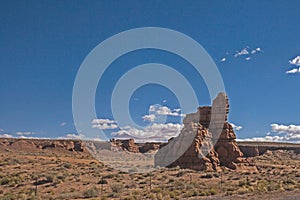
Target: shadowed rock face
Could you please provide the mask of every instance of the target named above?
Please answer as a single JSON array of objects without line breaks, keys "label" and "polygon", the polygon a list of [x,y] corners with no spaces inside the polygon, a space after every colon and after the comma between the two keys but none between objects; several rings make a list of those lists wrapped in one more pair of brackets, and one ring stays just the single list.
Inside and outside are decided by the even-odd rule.
[{"label": "shadowed rock face", "polygon": [[[201,124],[192,122],[186,125],[183,131],[193,130],[197,132],[191,144],[185,152],[175,161],[167,167],[174,167],[179,166],[182,168],[187,168],[196,170],[219,171],[220,169],[219,165],[220,163],[216,152],[213,148],[212,138],[211,134],[208,129],[202,126]],[[156,165],[160,164],[157,161]]]},{"label": "shadowed rock face", "polygon": [[168,142],[168,144],[160,149],[155,156],[155,166],[171,167],[178,166],[182,168],[186,168],[198,170],[220,170],[220,165],[233,169],[237,169],[241,167],[241,164],[246,164],[246,160],[242,158],[243,154],[240,150],[235,140],[236,138],[233,128],[227,121],[229,109],[228,99],[225,93],[219,93],[214,101],[212,106],[207,106],[199,107],[197,112],[186,115],[185,119],[183,120],[184,126],[179,136]]},{"label": "shadowed rock face", "polygon": [[139,150],[139,148],[135,143],[133,139],[121,140],[111,139],[110,141],[111,145],[115,147],[116,148],[120,148],[120,150],[125,150],[129,152],[137,153],[141,152]]},{"label": "shadowed rock face", "polygon": [[139,149],[140,153],[144,153],[148,152],[155,151],[161,148],[161,146],[165,145],[164,144],[157,142],[147,142],[149,143],[141,144],[140,143]]}]

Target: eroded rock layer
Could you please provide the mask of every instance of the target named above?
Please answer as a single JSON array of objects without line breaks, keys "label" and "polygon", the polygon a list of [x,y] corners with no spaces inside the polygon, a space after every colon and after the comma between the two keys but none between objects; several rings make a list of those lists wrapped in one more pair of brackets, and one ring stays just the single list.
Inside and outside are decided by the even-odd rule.
[{"label": "eroded rock layer", "polygon": [[167,166],[172,167],[179,166],[182,168],[187,168],[197,170],[204,170],[209,171],[220,170],[219,166],[220,164],[217,153],[216,152],[213,147],[212,139],[211,134],[208,130],[208,129],[202,126],[201,124],[192,122],[186,125],[184,131],[188,129],[196,129],[192,131],[196,131],[196,135],[193,140],[192,143],[184,153],[174,162]]},{"label": "eroded rock layer", "polygon": [[[199,107],[197,112],[186,115],[185,119],[183,120],[184,126],[179,136],[170,141],[167,145],[158,151],[155,157],[155,166],[164,166],[171,167],[178,166],[182,168],[186,168],[198,170],[219,170],[221,165],[231,169],[245,168],[249,163],[243,158],[243,154],[236,143],[236,136],[232,126],[227,122],[229,110],[229,106],[228,99],[225,93],[219,93],[214,101],[212,106],[207,106]],[[184,145],[180,147],[182,154],[178,154],[178,144]],[[190,137],[186,137],[187,134]]]}]

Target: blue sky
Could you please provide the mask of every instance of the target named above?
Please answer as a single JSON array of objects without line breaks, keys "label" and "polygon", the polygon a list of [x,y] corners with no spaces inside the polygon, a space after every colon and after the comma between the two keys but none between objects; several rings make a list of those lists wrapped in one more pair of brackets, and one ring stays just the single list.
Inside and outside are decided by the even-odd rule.
[{"label": "blue sky", "polygon": [[[300,140],[300,94],[297,89],[300,84],[299,62],[296,58],[300,55],[299,18],[298,10],[300,2],[294,1],[245,1],[163,1],[104,1],[5,1],[0,8],[0,70],[0,127],[2,136],[50,137],[55,138],[77,133],[74,125],[72,113],[72,92],[76,74],[87,55],[100,43],[111,36],[130,29],[142,27],[160,27],[172,29],[188,35],[204,47],[217,65],[222,76],[231,107],[228,121],[243,127],[236,131],[238,139],[257,138],[268,140],[296,142]],[[96,97],[96,110],[98,119],[111,119],[111,123],[101,120],[96,123],[100,128],[103,123],[107,125],[115,124],[110,107],[110,96],[114,85],[123,74],[135,66],[151,62],[163,63],[178,70],[189,79],[197,93],[200,105],[210,105],[210,100],[207,89],[202,78],[189,68],[189,64],[175,55],[157,50],[140,50],[125,55],[117,59],[107,70],[98,87]],[[180,120],[178,109],[179,105],[175,95],[166,88],[156,85],[146,85],[135,92],[130,101],[130,111],[135,122],[142,126],[153,125],[142,116],[149,115],[151,105],[159,104],[158,108],[161,122],[169,123],[170,131]],[[131,129],[125,131],[137,131]]]}]

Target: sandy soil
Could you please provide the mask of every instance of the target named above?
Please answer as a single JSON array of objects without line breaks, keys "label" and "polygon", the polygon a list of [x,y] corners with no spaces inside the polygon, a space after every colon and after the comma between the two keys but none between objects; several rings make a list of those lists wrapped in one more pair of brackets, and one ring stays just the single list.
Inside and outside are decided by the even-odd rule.
[{"label": "sandy soil", "polygon": [[240,172],[233,171],[226,169],[221,173],[213,172],[200,172],[176,168],[168,169],[162,169],[146,174],[128,174],[105,166],[96,160],[86,152],[72,152],[65,150],[52,148],[35,151],[15,147],[13,148],[0,148],[0,199],[119,199],[236,199],[290,199],[288,200],[300,199],[300,155],[293,152],[284,150],[268,151],[263,155],[255,157],[249,160],[259,168],[257,172],[246,171]]}]

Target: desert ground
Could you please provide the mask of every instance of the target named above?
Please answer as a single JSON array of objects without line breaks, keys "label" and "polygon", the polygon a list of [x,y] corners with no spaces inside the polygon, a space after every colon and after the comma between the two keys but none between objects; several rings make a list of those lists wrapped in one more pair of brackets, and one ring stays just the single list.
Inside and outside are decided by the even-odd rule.
[{"label": "desert ground", "polygon": [[[300,155],[291,150],[279,149],[265,152],[261,155],[248,158],[249,162],[257,166],[258,171],[236,171],[224,168],[222,172],[195,171],[176,167],[159,169],[150,173],[136,173],[128,174],[108,167],[96,160],[86,151],[69,150],[61,147],[48,145],[47,148],[36,148],[32,146],[36,141],[24,140],[14,140],[0,139],[1,143],[0,148],[0,200],[19,199],[108,199],[154,199],[236,199],[288,199],[293,200],[300,199]],[[281,146],[272,142],[272,146]]]}]

